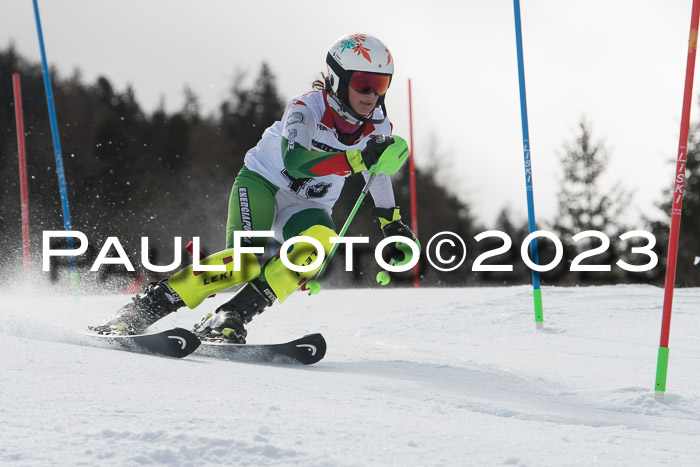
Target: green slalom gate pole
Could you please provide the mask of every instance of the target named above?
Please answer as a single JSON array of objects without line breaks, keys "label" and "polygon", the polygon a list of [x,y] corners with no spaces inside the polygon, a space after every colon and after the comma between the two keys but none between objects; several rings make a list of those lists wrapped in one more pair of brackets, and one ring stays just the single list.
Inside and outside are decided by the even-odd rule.
[{"label": "green slalom gate pole", "polygon": [[655,399],[660,402],[664,401],[668,368],[670,326],[676,270],[677,254],[686,168],[688,138],[696,53],[698,37],[698,27],[700,15],[700,0],[693,0],[692,7],[683,103],[681,121],[681,128],[673,196],[665,281],[663,311],[660,342],[658,354],[655,387]]}]

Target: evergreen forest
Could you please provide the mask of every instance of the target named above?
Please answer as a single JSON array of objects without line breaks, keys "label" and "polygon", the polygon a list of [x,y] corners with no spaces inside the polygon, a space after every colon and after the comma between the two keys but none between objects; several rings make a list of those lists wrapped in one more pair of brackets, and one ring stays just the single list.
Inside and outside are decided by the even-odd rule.
[{"label": "evergreen forest", "polygon": [[[141,268],[141,237],[149,237],[149,258],[153,264],[171,264],[173,257],[173,237],[181,237],[184,245],[194,236],[200,237],[203,251],[215,252],[224,248],[229,192],[247,151],[257,143],[263,131],[282,116],[286,103],[278,91],[274,69],[264,62],[249,87],[238,81],[232,83],[229,97],[213,113],[203,115],[195,91],[185,87],[183,108],[170,113],[162,107],[150,113],[143,110],[131,88],[116,89],[107,76],[87,84],[78,71],[66,76],[54,68],[51,72],[73,229],[85,233],[90,240],[88,252],[77,259],[81,277],[91,276],[98,289],[119,290],[135,280],[152,281],[165,276]],[[640,282],[663,285],[670,218],[671,192],[659,193],[659,211],[667,217],[662,221],[647,222],[644,228],[654,234],[659,264],[650,271],[636,274],[614,266],[621,259],[631,264],[645,264],[649,259],[643,254],[632,254],[631,249],[647,242],[640,238],[620,243],[618,236],[631,228],[618,222],[632,195],[621,187],[605,192],[598,183],[610,154],[592,131],[592,124],[582,119],[575,140],[562,142],[563,149],[558,212],[555,219],[538,219],[538,228],[552,231],[563,241],[563,258],[557,267],[541,275],[543,285],[586,285]],[[13,72],[21,75],[27,160],[33,270],[40,271],[43,230],[63,230],[63,217],[41,65],[21,57],[12,46],[0,52],[0,244],[2,248],[0,267],[5,277],[21,277],[22,236],[15,113],[12,82]],[[419,236],[423,246],[439,231],[454,232],[467,242],[467,261],[454,272],[436,271],[422,256],[419,267],[423,286],[493,286],[531,283],[531,272],[520,258],[520,245],[528,233],[527,220],[517,220],[504,208],[494,225],[482,225],[474,218],[469,206],[448,187],[440,185],[431,171],[417,169]],[[700,286],[697,258],[700,253],[700,130],[696,124],[691,132],[676,281],[677,286]],[[332,287],[375,287],[376,265],[373,246],[382,239],[379,223],[370,214],[372,203],[368,198],[356,216],[347,235],[370,237],[370,245],[356,246],[354,272],[345,272],[342,247],[328,271],[327,282]],[[512,240],[512,248],[482,264],[513,264],[513,271],[483,272],[471,270],[476,256],[502,246],[503,240],[492,236],[477,242],[473,237],[486,230],[503,230]],[[570,272],[569,267],[579,253],[601,246],[602,240],[590,236],[576,243],[572,235],[588,230],[603,231],[612,241],[602,253],[584,260],[587,265],[613,265],[610,272]],[[95,274],[88,271],[108,237],[117,237],[137,270],[129,273],[120,265],[104,265]],[[348,216],[365,182],[361,176],[352,176],[346,184],[340,201],[333,210],[337,231]],[[411,225],[408,163],[394,178],[395,193],[405,222]],[[49,276],[56,282],[70,266],[67,258],[54,258]],[[540,239],[540,264],[546,264],[554,258],[553,242]],[[413,275],[409,272],[392,274],[393,286],[411,286]],[[441,254],[445,257],[462,253],[448,246]],[[183,252],[181,266],[189,265],[190,258]]]}]

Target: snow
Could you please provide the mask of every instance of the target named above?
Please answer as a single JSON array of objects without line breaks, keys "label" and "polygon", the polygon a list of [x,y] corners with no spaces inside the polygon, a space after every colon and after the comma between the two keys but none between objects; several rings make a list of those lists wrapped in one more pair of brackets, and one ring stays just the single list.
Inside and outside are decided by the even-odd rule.
[{"label": "snow", "polygon": [[[664,290],[650,286],[632,285],[582,288],[543,288],[545,330],[536,332],[530,286],[494,288],[325,290],[315,297],[299,293],[257,317],[249,326],[249,343],[284,342],[314,331],[323,333],[329,345],[325,359],[312,367],[239,363],[192,355],[182,360],[98,348],[91,339],[57,324],[77,330],[99,321],[130,299],[126,295],[74,296],[0,291],[0,464],[25,465],[99,464],[106,465],[176,464],[181,465],[554,465],[698,465],[700,454],[700,326],[700,289],[679,289],[675,294],[666,403],[655,402],[653,391]],[[188,328],[231,295],[220,294],[197,309],[180,311],[154,325],[157,330],[176,325]]]}]

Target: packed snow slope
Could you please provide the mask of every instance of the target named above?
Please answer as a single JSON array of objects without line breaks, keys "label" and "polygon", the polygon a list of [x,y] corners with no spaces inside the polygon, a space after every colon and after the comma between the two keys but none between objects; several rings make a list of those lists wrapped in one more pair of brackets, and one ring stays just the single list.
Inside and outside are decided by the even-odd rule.
[{"label": "packed snow slope", "polygon": [[[536,332],[530,287],[499,288],[326,290],[313,297],[300,293],[260,315],[249,325],[249,343],[284,342],[308,333],[322,332],[329,344],[326,358],[314,366],[238,363],[193,355],[181,360],[96,347],[92,339],[54,324],[78,330],[99,321],[130,299],[126,296],[72,296],[0,291],[0,463],[22,465],[140,465],[144,464],[229,465],[555,465],[700,465],[700,289],[677,290],[675,295],[666,404],[656,403],[653,390],[664,291],[650,286],[611,286],[584,288],[547,288],[543,289],[545,330]],[[231,296],[221,293],[195,310],[183,310],[154,325],[155,329],[190,325]]]}]

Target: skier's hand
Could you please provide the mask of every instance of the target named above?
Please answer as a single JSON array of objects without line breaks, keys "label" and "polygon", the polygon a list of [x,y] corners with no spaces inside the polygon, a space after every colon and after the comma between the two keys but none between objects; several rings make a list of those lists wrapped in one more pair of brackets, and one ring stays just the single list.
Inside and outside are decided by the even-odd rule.
[{"label": "skier's hand", "polygon": [[383,173],[392,175],[399,170],[407,158],[409,154],[408,146],[405,140],[397,136],[391,136],[380,135],[376,136],[372,136],[367,143],[365,148],[361,150],[350,150],[346,151],[346,156],[353,173],[369,170],[376,173]]},{"label": "skier's hand", "polygon": [[[421,248],[420,243],[408,226],[403,223],[401,219],[399,207],[393,208],[374,208],[372,213],[378,217],[385,238],[393,236],[401,236],[413,241],[418,245],[419,252]],[[411,262],[413,253],[409,245],[402,242],[396,242],[389,245],[389,251],[394,264],[401,265]]]},{"label": "skier's hand", "polygon": [[390,136],[379,135],[371,137],[366,146],[361,152],[362,161],[364,166],[369,169],[377,163],[386,149],[394,143],[394,138]]}]

